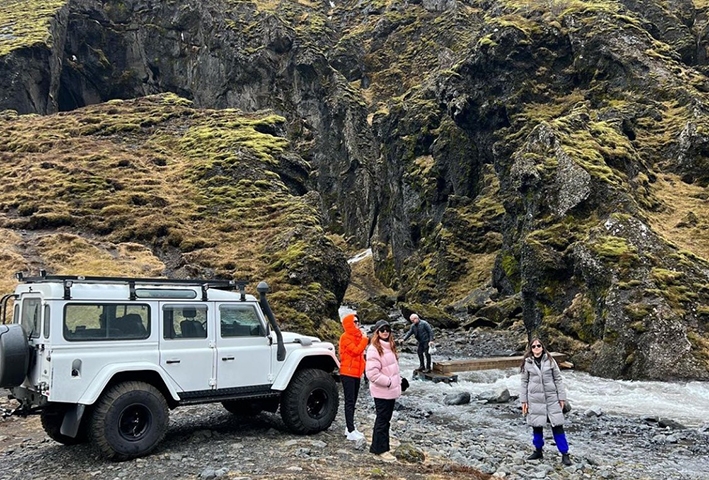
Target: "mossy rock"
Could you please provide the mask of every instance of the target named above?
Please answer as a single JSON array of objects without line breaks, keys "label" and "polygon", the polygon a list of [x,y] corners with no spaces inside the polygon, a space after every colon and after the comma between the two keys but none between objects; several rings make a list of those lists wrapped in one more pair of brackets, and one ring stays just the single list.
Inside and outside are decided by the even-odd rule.
[{"label": "mossy rock", "polygon": [[521,295],[513,295],[496,302],[486,305],[481,308],[476,312],[476,316],[480,317],[484,317],[494,322],[494,323],[499,324],[515,318],[522,314],[522,300]]},{"label": "mossy rock", "polygon": [[359,304],[356,310],[361,322],[365,324],[374,324],[380,320],[389,320],[388,311],[371,302],[364,301]]},{"label": "mossy rock", "polygon": [[412,313],[416,313],[422,319],[430,323],[432,327],[437,328],[451,329],[456,328],[460,325],[460,320],[450,315],[440,308],[436,306],[420,304],[418,303],[399,303],[399,308],[404,318],[408,320]]},{"label": "mossy rock", "polygon": [[422,463],[425,459],[425,455],[423,451],[417,448],[411,443],[406,442],[402,443],[394,450],[393,455],[400,461],[408,463]]}]

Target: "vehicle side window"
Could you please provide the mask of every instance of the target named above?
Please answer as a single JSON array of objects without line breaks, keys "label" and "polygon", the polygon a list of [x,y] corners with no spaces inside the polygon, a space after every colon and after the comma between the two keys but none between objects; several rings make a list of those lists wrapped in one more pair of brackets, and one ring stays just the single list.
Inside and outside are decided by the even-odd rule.
[{"label": "vehicle side window", "polygon": [[93,303],[91,304],[67,304],[64,309],[63,328],[64,338],[70,341],[79,341],[144,339],[150,336],[150,309],[148,305],[134,304],[105,304]]},{"label": "vehicle side window", "polygon": [[43,329],[43,335],[45,339],[48,339],[50,335],[50,307],[47,303],[44,308]]},{"label": "vehicle side window", "polygon": [[21,324],[24,330],[25,334],[32,338],[38,338],[40,334],[41,324],[41,300],[38,298],[28,298],[23,300],[22,305]]},{"label": "vehicle side window", "polygon": [[260,336],[265,336],[266,333],[260,320],[256,309],[251,305],[221,305],[219,309],[220,313],[221,337],[237,337]]},{"label": "vehicle side window", "polygon": [[163,320],[163,336],[165,339],[200,338],[207,338],[208,331],[207,320],[207,307],[204,305],[185,306],[175,305],[165,305],[162,310]]}]

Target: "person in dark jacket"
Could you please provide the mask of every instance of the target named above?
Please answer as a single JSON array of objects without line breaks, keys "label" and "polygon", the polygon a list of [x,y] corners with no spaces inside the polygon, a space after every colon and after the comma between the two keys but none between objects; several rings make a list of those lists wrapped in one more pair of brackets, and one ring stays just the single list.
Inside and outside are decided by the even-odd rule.
[{"label": "person in dark jacket", "polygon": [[[433,340],[433,331],[431,326],[427,321],[423,320],[414,312],[410,317],[412,324],[410,328],[401,341],[401,343],[405,342],[412,335],[416,338],[418,345],[417,353],[420,364],[418,370],[424,372],[430,372],[432,364],[431,356],[429,350],[430,344]],[[426,360],[426,364],[424,364],[424,355]]]},{"label": "person in dark jacket", "polygon": [[343,388],[345,408],[346,432],[345,432],[347,440],[357,441],[365,438],[363,433],[357,430],[354,423],[354,416],[356,401],[358,397],[362,375],[365,369],[365,363],[364,352],[368,345],[369,340],[360,329],[360,322],[356,313],[351,313],[344,316],[342,320],[344,331],[339,340],[340,368],[340,378]]},{"label": "person in dark jacket", "polygon": [[562,464],[567,466],[572,464],[568,452],[569,448],[563,427],[565,421],[563,411],[566,400],[566,395],[559,367],[555,360],[549,355],[540,339],[535,337],[530,343],[528,349],[523,358],[521,366],[521,381],[520,400],[522,407],[522,413],[527,416],[527,423],[533,428],[533,443],[535,450],[526,460],[543,459],[542,449],[544,445],[543,427],[550,422],[557,448],[562,455]]}]

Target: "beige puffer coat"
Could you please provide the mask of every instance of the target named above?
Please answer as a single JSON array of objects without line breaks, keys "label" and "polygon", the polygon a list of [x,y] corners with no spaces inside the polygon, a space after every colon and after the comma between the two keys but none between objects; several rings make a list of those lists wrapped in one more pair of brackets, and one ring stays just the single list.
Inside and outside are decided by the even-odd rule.
[{"label": "beige puffer coat", "polygon": [[564,416],[559,401],[566,401],[566,395],[558,364],[544,353],[541,362],[541,367],[538,367],[532,357],[526,358],[521,376],[520,403],[528,403],[527,423],[534,427],[541,427],[547,424],[547,417],[552,426],[564,425]]}]

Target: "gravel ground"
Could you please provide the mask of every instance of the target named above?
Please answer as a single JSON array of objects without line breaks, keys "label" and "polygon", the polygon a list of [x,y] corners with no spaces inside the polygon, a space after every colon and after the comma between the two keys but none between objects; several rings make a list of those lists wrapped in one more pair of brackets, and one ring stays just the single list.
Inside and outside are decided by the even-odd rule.
[{"label": "gravel ground", "polygon": [[[241,419],[227,412],[218,404],[178,408],[172,412],[170,426],[165,439],[150,456],[125,462],[110,462],[97,455],[90,445],[63,446],[45,436],[38,416],[5,418],[0,423],[0,479],[14,480],[43,478],[62,479],[115,479],[120,480],[138,478],[183,479],[206,478],[253,479],[268,478],[289,479],[318,478],[323,479],[358,478],[388,478],[419,479],[456,478],[477,480],[490,477],[473,469],[431,454],[423,463],[413,464],[404,462],[386,463],[369,453],[367,444],[348,442],[344,439],[344,420],[341,413],[329,431],[306,437],[289,434],[278,415],[264,413],[248,419]],[[12,406],[7,401],[3,406]]]},{"label": "gravel ground", "polygon": [[[413,381],[411,387],[401,398],[392,425],[394,453],[402,457],[409,444],[425,455],[423,463],[386,463],[368,452],[368,444],[345,441],[342,402],[337,417],[330,430],[311,436],[297,436],[288,432],[277,414],[264,413],[245,420],[230,414],[218,404],[183,407],[172,411],[170,425],[166,438],[152,454],[143,458],[120,463],[103,460],[89,445],[63,446],[45,436],[37,416],[0,419],[0,479],[115,479],[150,478],[307,479],[376,478],[399,479],[482,479],[492,477],[514,479],[546,478],[553,479],[706,479],[709,468],[709,425],[693,429],[660,422],[655,419],[639,419],[572,411],[567,429],[574,466],[562,467],[550,437],[543,461],[524,461],[531,451],[529,428],[524,423],[515,398],[503,403],[487,403],[486,396],[474,395],[470,404],[448,406],[445,401],[466,391],[463,385]],[[514,335],[501,339],[490,333],[477,332],[470,348],[476,351],[513,351],[519,340]],[[366,387],[361,390],[356,417],[360,429],[370,439],[374,418],[374,405]],[[414,354],[404,351],[401,358],[402,368],[409,380],[417,361]],[[454,348],[456,337],[440,338],[451,355],[466,349]]]}]

